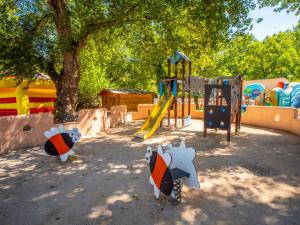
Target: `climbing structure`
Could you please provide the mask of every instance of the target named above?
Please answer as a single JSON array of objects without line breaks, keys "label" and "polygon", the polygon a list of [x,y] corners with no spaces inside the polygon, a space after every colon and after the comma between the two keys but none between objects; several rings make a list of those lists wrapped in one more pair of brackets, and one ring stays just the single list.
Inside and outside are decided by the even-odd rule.
[{"label": "climbing structure", "polygon": [[[183,53],[177,50],[174,55],[168,58],[168,72],[167,77],[160,82],[160,94],[162,97],[163,91],[163,84],[167,85],[168,94],[173,92],[173,100],[168,110],[168,125],[170,125],[171,110],[174,110],[174,122],[175,128],[178,128],[178,118],[181,118],[181,128],[189,125],[191,121],[191,77],[192,63],[190,59]],[[187,114],[185,111],[185,104],[186,96],[188,99],[188,103]],[[178,98],[181,99],[181,109],[178,109]],[[179,111],[181,115],[178,115],[178,111]]]},{"label": "climbing structure", "polygon": [[205,85],[204,110],[204,136],[207,137],[207,129],[218,129],[227,130],[227,141],[230,141],[231,129],[231,125],[234,121],[235,125],[235,132],[238,132],[240,129],[241,118],[242,82],[241,76],[235,76],[233,77],[221,77]]},{"label": "climbing structure", "polygon": [[[153,109],[150,115],[143,126],[139,131],[134,134],[135,137],[146,139],[151,137],[162,123],[165,114],[167,113],[168,125],[170,125],[171,111],[173,111],[175,124],[175,127],[178,128],[178,118],[181,118],[181,125],[182,127],[190,125],[191,120],[191,90],[190,86],[191,68],[191,60],[183,53],[177,50],[174,55],[168,58],[168,72],[166,77],[160,81],[159,87],[160,91],[160,97],[159,101]],[[185,100],[186,94],[188,97],[188,105],[187,114],[185,111]],[[178,108],[178,98],[181,98],[181,108]],[[164,93],[164,86],[166,86],[166,90]],[[181,115],[177,115],[179,111]]]}]

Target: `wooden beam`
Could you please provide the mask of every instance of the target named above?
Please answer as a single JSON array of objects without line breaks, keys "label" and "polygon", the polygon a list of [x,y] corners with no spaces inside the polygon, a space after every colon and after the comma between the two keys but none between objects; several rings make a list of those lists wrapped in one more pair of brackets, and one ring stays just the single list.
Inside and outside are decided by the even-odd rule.
[{"label": "wooden beam", "polygon": [[182,95],[182,113],[181,117],[182,117],[181,119],[182,123],[182,125],[181,123],[183,129],[184,125],[184,119],[185,113],[184,109],[185,97],[184,86],[185,88],[185,61],[183,58],[182,63],[182,85],[181,83],[182,89],[181,93]]}]

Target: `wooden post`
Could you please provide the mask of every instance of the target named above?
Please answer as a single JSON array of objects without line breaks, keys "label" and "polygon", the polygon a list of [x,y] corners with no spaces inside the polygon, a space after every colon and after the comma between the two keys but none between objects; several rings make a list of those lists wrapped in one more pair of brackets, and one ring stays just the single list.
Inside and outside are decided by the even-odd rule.
[{"label": "wooden post", "polygon": [[[223,93],[223,89],[219,89],[221,90],[219,93],[219,105],[222,105],[222,101],[223,103],[222,99]],[[222,78],[220,81],[220,85],[224,86],[224,81]]]},{"label": "wooden post", "polygon": [[231,124],[229,124],[229,127],[227,131],[227,141],[230,142],[231,136]]},{"label": "wooden post", "polygon": [[191,75],[191,61],[189,61],[189,70],[188,85],[189,90],[188,97],[188,114],[190,117],[191,113],[191,79],[190,81]]},{"label": "wooden post", "polygon": [[[209,101],[209,99],[206,99],[210,97],[206,95],[209,93],[208,92],[207,87],[208,84],[205,84],[204,87],[204,117],[203,124],[204,122],[203,127],[203,136],[206,137],[207,135],[206,119],[205,112],[207,106]],[[210,92],[209,95],[211,94]]]},{"label": "wooden post", "polygon": [[228,106],[229,111],[228,113],[230,114],[229,119],[229,123],[227,131],[227,141],[230,142],[231,134],[231,130],[232,118],[233,120],[231,112],[232,106],[231,102],[232,92],[232,88],[230,84],[230,90],[228,94],[229,94],[229,99],[231,100],[227,103],[229,107]]},{"label": "wooden post", "polygon": [[[217,107],[219,104],[219,96],[220,90],[218,89],[216,89],[216,99],[215,99]],[[219,81],[218,79],[217,84],[220,85],[220,80]]]},{"label": "wooden post", "polygon": [[[239,117],[240,111],[239,107],[241,107],[240,104],[240,99],[239,101],[240,94],[240,90],[239,86],[237,87],[236,86],[236,90],[238,88],[238,90],[236,94],[237,103],[235,103],[234,108],[235,106],[234,110],[235,116],[234,114],[235,118],[235,133],[238,133],[239,129]],[[240,84],[236,84],[238,85]]]},{"label": "wooden post", "polygon": [[[176,96],[174,96],[175,105],[174,120],[176,130],[178,128],[177,123],[177,99],[178,91],[178,87],[176,87]],[[176,86],[178,85],[177,81],[178,77],[177,64],[176,62],[175,67],[175,78]]]},{"label": "wooden post", "polygon": [[184,126],[184,117],[185,113],[184,110],[185,94],[185,89],[184,91],[185,83],[185,61],[183,58],[182,65],[182,85],[181,83],[182,89],[181,93],[182,95],[182,111],[181,115],[182,113],[181,117],[183,118],[181,118],[182,122],[182,129]]},{"label": "wooden post", "polygon": [[[171,76],[171,66],[170,59],[168,59],[168,73],[167,77],[168,76],[167,78],[169,79]],[[170,112],[172,104],[171,103],[168,109],[168,116],[167,118],[168,122],[168,126],[170,126]],[[171,90],[171,86],[169,82],[167,84],[168,91],[168,95]]]},{"label": "wooden post", "polygon": [[238,111],[238,131],[240,131],[241,127],[241,114],[242,98],[242,79],[243,78],[239,77],[239,83],[240,81],[239,86],[239,101],[238,108],[239,106]]}]

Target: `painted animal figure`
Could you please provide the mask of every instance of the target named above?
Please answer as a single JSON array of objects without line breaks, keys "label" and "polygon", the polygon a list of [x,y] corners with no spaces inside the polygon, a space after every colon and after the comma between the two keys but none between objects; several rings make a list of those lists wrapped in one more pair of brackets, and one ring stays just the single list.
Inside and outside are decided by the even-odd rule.
[{"label": "painted animal figure", "polygon": [[171,157],[169,153],[163,153],[162,147],[158,145],[157,151],[152,151],[151,147],[149,146],[148,145],[146,155],[145,155],[147,163],[149,164],[151,174],[150,177],[149,182],[153,185],[156,198],[159,198],[160,192],[164,193],[165,195],[175,197],[173,186],[173,180],[171,172],[169,166],[171,162]]},{"label": "painted animal figure", "polygon": [[192,188],[200,188],[200,184],[198,180],[198,177],[197,172],[195,166],[193,162],[195,158],[196,154],[195,149],[193,148],[187,148],[184,141],[181,141],[180,145],[177,147],[173,147],[172,144],[168,144],[166,152],[170,154],[172,159],[172,164],[171,162],[170,168],[178,168],[189,173],[189,177],[187,179],[186,185]]},{"label": "painted animal figure", "polygon": [[149,181],[153,186],[156,198],[159,198],[160,192],[164,193],[165,195],[170,196],[178,202],[182,201],[181,200],[181,190],[184,180],[187,180],[186,185],[193,188],[200,188],[200,183],[199,185],[196,169],[193,163],[193,161],[196,155],[195,149],[191,148],[186,148],[184,141],[182,141],[179,147],[173,147],[170,143],[164,152],[161,145],[157,147],[157,151],[153,151],[150,146],[147,147],[147,151],[145,156],[146,160],[149,165],[151,174]]},{"label": "painted animal figure", "polygon": [[61,125],[57,128],[52,128],[48,131],[44,132],[45,137],[46,136],[47,140],[44,146],[45,151],[50,155],[60,156],[61,161],[65,161],[67,160],[69,156],[75,155],[75,154],[72,148],[76,142],[78,142],[81,136],[77,128],[75,128],[71,130],[65,130],[63,126]]}]

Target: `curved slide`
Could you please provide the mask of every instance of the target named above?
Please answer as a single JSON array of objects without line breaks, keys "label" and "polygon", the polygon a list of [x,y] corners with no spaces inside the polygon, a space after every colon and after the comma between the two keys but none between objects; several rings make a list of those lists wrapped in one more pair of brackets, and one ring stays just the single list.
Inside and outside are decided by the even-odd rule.
[{"label": "curved slide", "polygon": [[173,95],[170,96],[162,95],[158,102],[153,109],[150,115],[143,126],[139,131],[134,134],[135,137],[146,139],[151,137],[156,131],[157,130],[160,123],[168,109],[173,99]]}]

